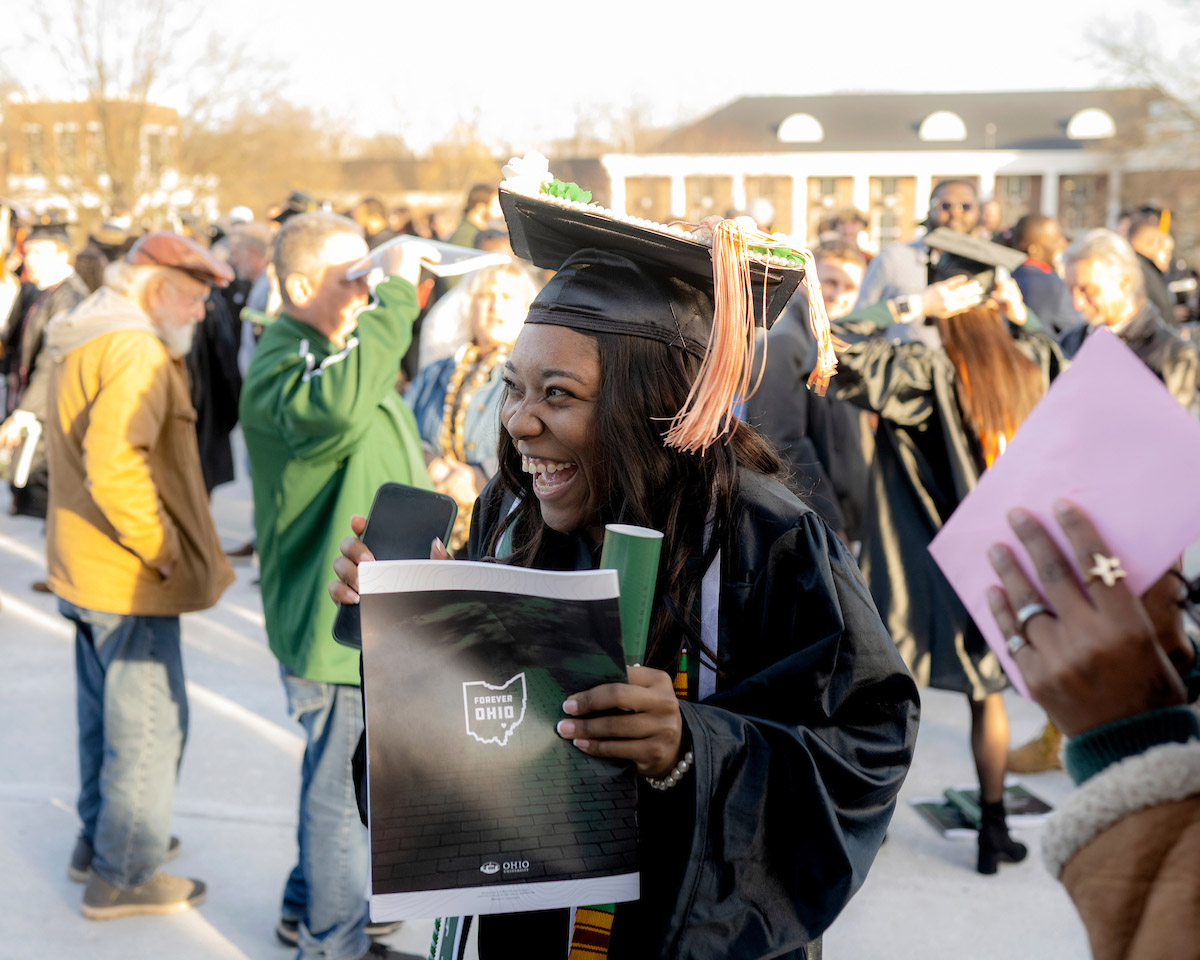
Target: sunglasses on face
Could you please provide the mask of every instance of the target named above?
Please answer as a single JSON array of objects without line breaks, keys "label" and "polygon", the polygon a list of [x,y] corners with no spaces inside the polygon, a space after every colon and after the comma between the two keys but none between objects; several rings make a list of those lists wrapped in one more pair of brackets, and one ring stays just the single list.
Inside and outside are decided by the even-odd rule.
[{"label": "sunglasses on face", "polygon": [[970,202],[964,203],[956,203],[948,201],[940,201],[935,206],[943,212],[950,213],[956,210],[962,212],[970,212],[975,209],[975,204]]}]

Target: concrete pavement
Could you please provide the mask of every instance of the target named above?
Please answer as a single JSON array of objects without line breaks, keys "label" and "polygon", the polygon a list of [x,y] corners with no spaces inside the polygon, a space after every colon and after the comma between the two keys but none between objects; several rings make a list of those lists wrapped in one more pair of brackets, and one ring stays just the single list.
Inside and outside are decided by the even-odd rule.
[{"label": "concrete pavement", "polygon": [[[77,827],[74,805],[77,788],[72,633],[48,596],[31,592],[28,585],[45,573],[40,521],[0,516],[0,902],[0,960],[30,960],[49,956],[71,960],[286,960],[291,954],[273,938],[282,885],[295,857],[296,805],[302,744],[299,727],[288,719],[276,661],[267,648],[253,566],[239,566],[237,582],[214,609],[184,617],[183,632],[191,709],[191,729],[179,783],[172,831],[182,838],[182,855],[167,869],[206,880],[209,900],[197,910],[171,916],[89,923],[78,911],[82,888],[68,880],[65,870]],[[928,960],[932,958],[1086,960],[1086,938],[1068,899],[1036,859],[1037,829],[1017,834],[1034,848],[1029,860],[984,878],[974,873],[974,843],[943,840],[908,807],[906,800],[972,780],[967,705],[961,697],[927,691],[916,759],[888,838],[865,886],[825,938],[828,960]],[[224,542],[233,546],[250,536],[249,485],[242,479],[215,492],[213,509]],[[1009,695],[1014,743],[1031,736],[1041,725],[1040,710]],[[430,923],[410,923],[388,941],[395,948],[424,958],[428,951]],[[1070,793],[1067,777],[1057,772],[1024,779],[1052,804]]]}]

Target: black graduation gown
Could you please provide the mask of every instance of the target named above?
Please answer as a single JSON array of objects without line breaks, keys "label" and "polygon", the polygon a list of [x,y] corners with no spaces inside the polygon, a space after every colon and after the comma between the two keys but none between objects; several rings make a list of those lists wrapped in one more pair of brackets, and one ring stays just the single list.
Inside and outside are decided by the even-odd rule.
[{"label": "black graduation gown", "polygon": [[[834,333],[848,344],[838,352],[838,373],[831,381],[831,394],[880,414],[871,472],[860,564],[873,597],[894,640],[919,685],[967,693],[974,701],[1004,689],[1008,680],[975,624],[928,552],[928,545],[964,497],[973,489],[985,467],[980,441],[965,423],[956,396],[954,367],[944,350],[918,341],[898,343],[882,334],[876,322],[851,318],[834,325]],[[1065,365],[1056,342],[1041,333],[1018,330],[1013,334],[1018,347],[1039,366],[1047,384]]]},{"label": "black graduation gown", "polygon": [[[1200,350],[1195,343],[1184,340],[1175,328],[1169,326],[1153,303],[1148,302],[1117,335],[1165,385],[1175,398],[1196,416],[1200,416]],[[1060,340],[1063,352],[1069,358],[1073,358],[1095,328],[1084,322],[1065,332]]]},{"label": "black graduation gown", "polygon": [[[919,708],[916,688],[884,629],[852,557],[826,524],[776,480],[743,470],[733,522],[722,546],[718,647],[723,672],[706,701],[680,703],[696,766],[678,787],[658,793],[639,781],[639,846],[642,900],[617,907],[609,956],[616,958],[802,958],[862,884],[882,841],[915,745]],[[566,947],[566,911],[480,919],[480,958],[516,954],[540,926],[548,941]],[[470,558],[484,559],[491,532],[508,511],[492,483],[476,504],[470,539]],[[575,567],[579,540],[558,537],[562,568]]]}]

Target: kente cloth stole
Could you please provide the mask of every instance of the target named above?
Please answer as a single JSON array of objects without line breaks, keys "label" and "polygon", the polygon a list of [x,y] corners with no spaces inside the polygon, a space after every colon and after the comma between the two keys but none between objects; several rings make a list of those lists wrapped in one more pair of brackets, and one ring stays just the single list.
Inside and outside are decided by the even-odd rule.
[{"label": "kente cloth stole", "polygon": [[[597,906],[577,908],[574,912],[568,960],[606,960],[615,911],[615,903]],[[674,690],[678,699],[687,701],[689,688],[695,688],[695,677],[691,675],[688,652],[686,647],[682,652],[674,679]]]}]

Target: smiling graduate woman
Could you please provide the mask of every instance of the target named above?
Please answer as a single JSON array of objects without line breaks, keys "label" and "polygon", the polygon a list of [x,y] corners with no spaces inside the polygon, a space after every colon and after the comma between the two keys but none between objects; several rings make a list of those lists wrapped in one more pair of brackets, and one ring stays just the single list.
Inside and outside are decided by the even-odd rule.
[{"label": "smiling graduate woman", "polygon": [[[557,272],[535,300],[506,366],[497,476],[483,492],[473,514],[468,556],[549,570],[597,567],[605,523],[621,521],[664,531],[663,552],[645,666],[629,668],[628,682],[580,691],[566,699],[558,733],[588,755],[629,760],[637,768],[641,900],[619,904],[601,924],[584,926],[567,910],[482,917],[479,921],[479,957],[819,958],[821,936],[862,883],[883,839],[916,742],[918,708],[916,688],[890,640],[852,558],[824,522],[775,478],[780,464],[766,440],[727,415],[744,385],[756,307],[774,318],[800,282],[801,269],[764,264],[746,251],[743,227],[728,221],[706,226],[711,245],[619,219],[593,206],[582,209],[502,188],[501,197],[516,253]],[[330,593],[339,601],[355,601],[357,563],[370,557],[359,540],[347,538]]]}]

